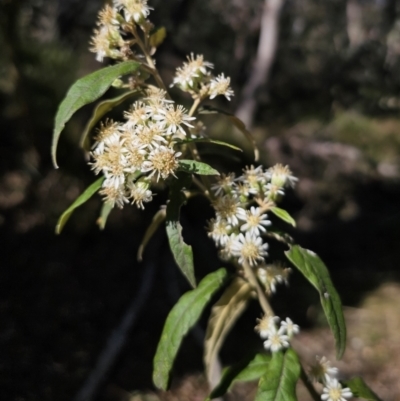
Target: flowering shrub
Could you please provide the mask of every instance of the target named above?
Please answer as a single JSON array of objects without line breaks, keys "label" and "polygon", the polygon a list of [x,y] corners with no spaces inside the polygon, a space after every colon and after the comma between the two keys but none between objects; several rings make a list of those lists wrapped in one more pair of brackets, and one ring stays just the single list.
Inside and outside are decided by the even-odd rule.
[{"label": "flowering shrub", "polygon": [[[111,209],[125,207],[130,204],[142,209],[153,199],[154,184],[170,187],[168,206],[160,210],[145,236],[142,249],[155,229],[164,221],[172,253],[178,266],[193,288],[181,297],[168,316],[154,359],[153,383],[160,389],[168,389],[169,374],[183,338],[196,323],[212,296],[221,288],[224,292],[212,309],[208,324],[204,349],[204,359],[207,376],[212,387],[209,399],[222,396],[239,376],[260,380],[256,400],[296,400],[296,382],[302,379],[313,397],[331,401],[342,401],[355,395],[370,400],[378,399],[359,378],[342,383],[336,378],[337,372],[324,357],[320,358],[307,376],[291,343],[291,339],[300,331],[299,326],[286,317],[277,317],[268,302],[280,283],[289,283],[291,268],[269,259],[267,238],[272,237],[285,243],[288,249],[285,254],[289,262],[300,271],[319,293],[322,306],[335,339],[338,359],[345,353],[346,329],[340,300],[324,264],[316,254],[292,243],[290,237],[275,230],[269,218],[272,214],[293,226],[295,222],[288,212],[278,206],[286,192],[298,182],[288,167],[279,164],[269,168],[254,164],[244,168],[241,175],[223,174],[202,161],[202,155],[197,148],[197,143],[206,142],[213,146],[225,146],[241,151],[232,145],[209,138],[200,122],[203,110],[202,101],[220,96],[230,100],[234,93],[230,86],[230,79],[223,74],[213,75],[213,64],[204,60],[203,56],[191,54],[176,72],[171,85],[189,94],[193,101],[189,110],[173,101],[155,66],[153,55],[165,36],[164,28],[156,29],[147,18],[152,10],[145,0],[114,0],[114,6],[107,5],[100,13],[90,50],[95,53],[98,62],[108,58],[117,61],[114,65],[99,70],[79,80],[72,86],[57,112],[53,140],[52,154],[55,166],[57,142],[65,124],[79,108],[98,99],[112,86],[122,89],[119,97],[98,103],[82,137],[82,146],[90,152],[89,166],[99,177],[60,217],[57,227],[59,233],[73,211],[98,191],[102,198],[101,224],[103,228]],[[216,244],[222,260],[234,267],[230,273],[224,268],[210,273],[197,284],[195,279],[192,249],[184,242],[179,221],[180,207],[190,195],[200,194],[208,199],[215,211],[215,217],[208,222],[208,235]],[[232,370],[220,375],[217,368],[219,352],[226,336],[253,297],[258,299],[264,314],[255,327],[263,343],[266,352],[257,354],[232,375]],[[111,108],[136,97],[124,114],[122,121],[100,120]],[[232,116],[231,121],[249,138],[249,133],[241,122]],[[219,113],[217,109],[207,106],[206,112]],[[99,122],[95,135],[91,138],[91,132]],[[315,388],[310,379],[321,384]]]}]

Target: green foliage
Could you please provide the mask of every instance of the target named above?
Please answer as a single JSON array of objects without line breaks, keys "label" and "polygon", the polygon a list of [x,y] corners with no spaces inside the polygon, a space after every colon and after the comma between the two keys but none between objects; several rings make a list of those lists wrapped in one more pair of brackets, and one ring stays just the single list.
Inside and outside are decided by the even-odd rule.
[{"label": "green foliage", "polygon": [[195,324],[199,318],[202,312],[214,293],[221,287],[227,276],[227,271],[222,268],[208,275],[199,283],[198,287],[184,294],[175,305],[167,317],[154,359],[153,381],[156,386],[161,389],[166,390],[168,386],[169,374],[181,343],[186,334]]},{"label": "green foliage", "polygon": [[337,358],[340,359],[345,351],[346,343],[346,327],[340,298],[332,282],[328,271],[325,265],[319,257],[312,251],[304,249],[297,245],[290,246],[290,250],[285,252],[288,258],[317,290],[319,293],[322,306],[328,322],[336,341]]},{"label": "green foliage", "polygon": [[178,170],[179,171],[193,174],[206,175],[219,175],[219,172],[207,164],[205,163],[193,160],[179,160],[178,165],[179,163]]},{"label": "green foliage", "polygon": [[100,216],[97,222],[98,225],[101,230],[104,230],[108,217],[113,208],[113,206],[108,202],[104,202],[101,209]]},{"label": "green foliage", "polygon": [[266,371],[260,380],[255,401],[296,401],[296,384],[300,376],[301,368],[297,354],[291,349],[289,349],[285,352],[277,352],[273,353],[270,363],[269,363]]},{"label": "green foliage", "polygon": [[173,254],[175,261],[182,272],[189,282],[192,287],[196,287],[196,282],[194,273],[193,256],[192,247],[186,244],[182,236],[182,227],[179,221],[180,213],[180,208],[186,199],[181,190],[188,185],[189,185],[190,181],[186,175],[180,175],[178,179],[171,184],[170,197],[167,207],[166,214],[166,230],[169,242],[170,248]]},{"label": "green foliage", "polygon": [[291,225],[294,227],[296,226],[296,222],[295,221],[286,210],[282,209],[278,207],[273,207],[270,209],[272,213],[282,220]]},{"label": "green foliage", "polygon": [[370,401],[382,401],[366,384],[362,378],[358,377],[355,377],[351,379],[343,382],[344,386],[349,387],[355,397],[362,399],[364,399]]},{"label": "green foliage", "polygon": [[93,102],[102,96],[118,77],[137,71],[141,64],[133,61],[126,61],[119,64],[101,69],[90,74],[80,79],[73,84],[69,90],[66,96],[59,106],[55,119],[55,124],[53,134],[53,139],[51,151],[54,166],[58,168],[56,157],[57,144],[61,133],[65,125],[76,111],[88,104]]},{"label": "green foliage", "polygon": [[82,205],[84,203],[90,198],[100,189],[105,178],[101,177],[90,185],[73,203],[60,217],[57,223],[55,233],[60,234],[64,226],[75,209]]},{"label": "green foliage", "polygon": [[216,140],[208,138],[189,138],[191,139],[183,140],[178,144],[191,143],[210,143],[218,145],[227,147],[242,152],[243,150],[238,147],[223,141]]},{"label": "green foliage", "polygon": [[247,358],[241,362],[225,369],[224,370],[220,382],[205,400],[209,400],[223,396],[235,382],[244,382],[258,380],[266,371],[269,363],[271,359],[271,355],[263,354],[257,354],[252,358]]}]

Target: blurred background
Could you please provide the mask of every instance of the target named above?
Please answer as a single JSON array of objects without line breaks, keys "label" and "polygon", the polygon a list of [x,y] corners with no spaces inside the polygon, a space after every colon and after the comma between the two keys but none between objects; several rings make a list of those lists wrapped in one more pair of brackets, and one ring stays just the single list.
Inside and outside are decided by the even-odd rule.
[{"label": "blurred background", "polygon": [[[58,217],[94,178],[77,143],[93,106],[84,107],[68,123],[60,141],[58,156],[60,170],[51,167],[50,148],[54,118],[58,105],[71,84],[80,77],[102,67],[88,51],[88,44],[102,0],[0,0],[0,399],[13,401],[88,400],[200,400],[206,393],[201,361],[205,319],[189,334],[175,366],[171,393],[155,394],[151,379],[152,360],[166,315],[182,293],[190,289],[173,263],[163,229],[156,233],[141,264],[136,261],[137,248],[152,216],[167,199],[162,191],[143,212],[130,207],[112,212],[103,232],[96,225],[101,203],[97,196],[76,211],[59,237],[53,231]],[[327,264],[343,300],[349,330],[348,349],[343,362],[334,362],[344,379],[360,374],[384,400],[400,400],[400,314],[400,269],[400,2],[391,0],[151,0],[153,23],[167,28],[168,36],[157,53],[157,64],[168,85],[176,69],[191,51],[214,63],[216,72],[231,76],[235,95],[231,102],[217,100],[209,103],[236,113],[252,128],[264,164],[287,163],[299,180],[297,188],[285,198],[285,204],[299,224],[289,232],[299,244],[318,253]],[[334,346],[318,305],[318,296],[297,273],[293,273],[290,290],[282,288],[274,298],[274,307],[304,328],[294,345],[307,362],[324,353],[334,361]],[[193,244],[198,279],[219,266],[216,251],[203,230],[212,213],[206,202],[190,201],[181,211],[186,241]],[[252,330],[261,312],[255,302],[239,321],[221,354],[222,364],[231,363],[261,343]],[[230,138],[241,146],[247,146],[225,121],[211,119],[205,123],[215,137]],[[241,156],[227,160],[227,167],[237,170],[252,162],[250,149]],[[252,399],[254,384],[232,390],[228,400]],[[189,106],[191,100],[176,91],[177,100]]]}]

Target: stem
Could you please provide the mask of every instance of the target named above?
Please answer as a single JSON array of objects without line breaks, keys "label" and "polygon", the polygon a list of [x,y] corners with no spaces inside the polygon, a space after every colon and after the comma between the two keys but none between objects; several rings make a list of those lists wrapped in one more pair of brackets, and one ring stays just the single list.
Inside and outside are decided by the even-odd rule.
[{"label": "stem", "polygon": [[301,372],[300,377],[302,381],[312,397],[315,401],[320,401],[320,395],[319,395],[310,381],[305,371],[303,366],[301,366]]},{"label": "stem", "polygon": [[273,310],[269,303],[267,298],[258,281],[252,269],[248,264],[249,263],[244,263],[243,266],[246,274],[250,282],[256,290],[258,297],[260,305],[262,308],[265,314],[269,316],[273,316],[275,315]]}]

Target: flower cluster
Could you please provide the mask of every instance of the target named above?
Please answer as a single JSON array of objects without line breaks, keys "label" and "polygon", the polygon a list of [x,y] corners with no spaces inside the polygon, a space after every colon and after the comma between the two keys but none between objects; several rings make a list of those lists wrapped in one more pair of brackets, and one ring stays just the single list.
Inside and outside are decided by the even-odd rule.
[{"label": "flower cluster", "polygon": [[284,187],[293,185],[296,180],[288,168],[279,164],[269,169],[265,170],[260,166],[256,168],[252,166],[246,168],[240,177],[236,177],[233,173],[221,176],[211,188],[215,196],[213,206],[217,216],[209,222],[209,235],[221,249],[221,257],[226,260],[234,259],[241,265],[246,263],[252,267],[260,267],[259,278],[265,285],[268,292],[274,292],[276,282],[286,282],[289,270],[281,268],[261,267],[267,255],[268,244],[263,241],[262,236],[267,232],[267,228],[271,223],[266,212],[272,208],[284,193]]},{"label": "flower cluster", "polygon": [[[130,48],[133,44],[138,44],[138,38],[136,30],[136,24],[147,34],[150,32],[153,26],[150,22],[146,20],[152,8],[147,5],[147,0],[114,0],[113,6],[107,5],[100,11],[97,24],[99,29],[94,30],[94,35],[92,38],[90,51],[96,53],[96,59],[101,62],[107,57],[118,60],[123,60],[131,58],[133,54]],[[127,38],[127,33],[133,34],[136,39]]]},{"label": "flower cluster", "polygon": [[330,361],[325,358],[327,357],[320,357],[316,356],[316,363],[311,367],[310,372],[310,377],[313,381],[322,383],[324,387],[321,397],[322,401],[345,401],[353,397],[352,391],[348,387],[343,388],[341,384],[336,377],[338,373],[338,369],[336,367],[332,367]]},{"label": "flower cluster", "polygon": [[[276,316],[264,315],[262,319],[258,319],[258,323],[255,329],[259,334],[262,339],[267,340],[264,343],[264,348],[272,352],[276,352],[282,349],[289,347],[289,342],[293,335],[297,334],[300,330],[298,325],[294,324],[290,318],[286,318],[286,320],[282,321]],[[280,326],[278,329],[277,324],[280,322]]]},{"label": "flower cluster", "polygon": [[204,58],[201,54],[196,56],[196,58],[193,53],[187,57],[187,62],[184,62],[182,67],[178,67],[171,86],[177,86],[182,90],[190,93],[193,97],[202,99],[208,97],[212,99],[219,95],[224,95],[228,101],[235,94],[230,87],[230,78],[221,74],[216,77],[212,75],[210,70],[213,69],[213,64],[204,60]]},{"label": "flower cluster", "polygon": [[182,105],[174,105],[172,101],[166,99],[166,92],[153,88],[146,91],[146,97],[132,105],[129,111],[124,113],[125,119],[124,123],[109,121],[102,125],[97,134],[93,148],[91,165],[96,174],[103,173],[105,177],[102,190],[100,192],[112,206],[116,205],[121,208],[129,201],[143,209],[143,202],[148,202],[152,200],[152,193],[149,188],[152,176],[157,180],[174,176],[178,166],[178,159],[181,154],[173,149],[176,142],[186,137],[184,126],[192,127],[190,122],[196,118],[189,116]]}]

